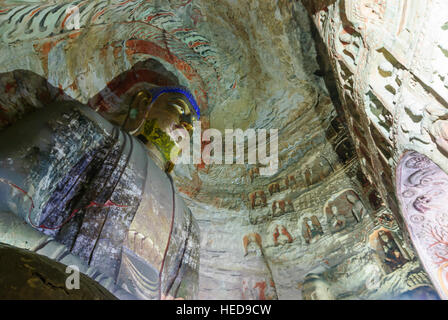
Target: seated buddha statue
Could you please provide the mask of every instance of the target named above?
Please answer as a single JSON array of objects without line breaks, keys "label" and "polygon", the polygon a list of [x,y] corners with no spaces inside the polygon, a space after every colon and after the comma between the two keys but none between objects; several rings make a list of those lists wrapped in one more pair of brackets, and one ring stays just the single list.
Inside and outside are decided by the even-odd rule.
[{"label": "seated buddha statue", "polygon": [[[125,299],[195,298],[198,291],[199,229],[189,209],[175,191],[172,179],[169,173],[172,169],[171,152],[176,146],[170,135],[170,130],[181,127],[191,131],[191,119],[199,115],[194,99],[184,88],[155,87],[135,93],[125,115],[109,121],[93,109],[72,99],[54,99],[38,107],[23,107],[27,111],[0,131],[0,242],[33,251],[67,265],[76,266],[79,270],[98,282],[118,298]],[[29,90],[30,101],[39,101],[49,86],[43,88],[38,80],[39,87]],[[30,81],[26,85],[32,88],[34,81],[22,78],[16,81]],[[17,98],[14,104],[20,104],[22,100]],[[6,106],[0,110],[13,110]]]}]

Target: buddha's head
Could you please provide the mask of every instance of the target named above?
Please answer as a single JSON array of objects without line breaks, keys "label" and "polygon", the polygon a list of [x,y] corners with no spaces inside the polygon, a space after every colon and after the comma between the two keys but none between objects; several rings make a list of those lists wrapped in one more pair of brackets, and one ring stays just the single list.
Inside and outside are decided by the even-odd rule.
[{"label": "buddha's head", "polygon": [[175,158],[179,156],[181,149],[176,141],[174,131],[181,132],[186,136],[191,135],[193,131],[193,122],[199,118],[199,110],[194,99],[185,89],[177,88],[157,88],[153,90],[140,91],[136,93],[129,108],[127,117],[123,125],[124,129],[137,137],[147,146],[148,150],[152,153],[160,167],[170,173],[174,167]]}]

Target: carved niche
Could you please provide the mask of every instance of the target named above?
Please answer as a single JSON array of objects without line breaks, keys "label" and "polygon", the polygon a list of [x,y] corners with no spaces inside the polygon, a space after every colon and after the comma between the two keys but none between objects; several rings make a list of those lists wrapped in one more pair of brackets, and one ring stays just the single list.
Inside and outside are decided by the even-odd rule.
[{"label": "carved niche", "polygon": [[332,198],[333,199],[328,200],[324,207],[324,211],[327,218],[327,222],[330,228],[330,231],[334,233],[342,230],[349,225],[351,225],[359,222],[362,220],[363,216],[367,214],[367,209],[366,209],[357,193],[353,190],[349,189],[341,192]]},{"label": "carved niche", "polygon": [[324,233],[322,227],[318,218],[314,215],[310,217],[305,217],[302,222],[302,234],[304,238],[306,243],[309,244],[316,242]]}]

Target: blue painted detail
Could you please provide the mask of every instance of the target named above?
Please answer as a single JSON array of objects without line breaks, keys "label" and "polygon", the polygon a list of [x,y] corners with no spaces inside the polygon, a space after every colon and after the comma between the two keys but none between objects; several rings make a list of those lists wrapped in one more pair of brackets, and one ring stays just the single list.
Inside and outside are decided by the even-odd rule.
[{"label": "blue painted detail", "polygon": [[152,101],[155,101],[158,97],[164,93],[180,93],[184,95],[187,98],[194,109],[198,119],[200,118],[200,109],[193,95],[189,92],[187,88],[179,86],[180,87],[162,87],[150,90],[152,97]]}]

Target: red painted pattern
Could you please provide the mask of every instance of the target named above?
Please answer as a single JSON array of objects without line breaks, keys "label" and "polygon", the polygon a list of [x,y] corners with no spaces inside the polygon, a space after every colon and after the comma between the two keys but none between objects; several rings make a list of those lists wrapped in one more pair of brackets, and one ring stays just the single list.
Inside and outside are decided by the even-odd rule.
[{"label": "red painted pattern", "polygon": [[201,45],[208,45],[208,42],[196,42],[188,46],[191,48],[195,48]]},{"label": "red painted pattern", "polygon": [[147,41],[143,40],[127,40],[126,43],[126,53],[130,56],[137,54],[148,54],[158,58],[162,59],[171,64],[180,72],[190,81],[197,83],[201,91],[201,94],[197,94],[197,92],[195,92],[196,97],[201,110],[205,110],[207,107],[207,100],[206,91],[202,88],[204,84],[202,79],[194,68],[193,68],[187,63],[176,56],[166,48],[164,48],[152,42]]},{"label": "red painted pattern", "polygon": [[150,22],[152,19],[162,16],[174,16],[174,14],[170,12],[165,12],[167,13],[159,13],[152,15],[148,16],[144,21],[146,22]]},{"label": "red painted pattern", "polygon": [[117,4],[117,6],[121,6],[126,4],[134,0],[127,0],[123,2]]},{"label": "red painted pattern", "polygon": [[39,11],[42,9],[40,8],[36,8],[38,9],[33,10],[29,16],[30,18]]}]

